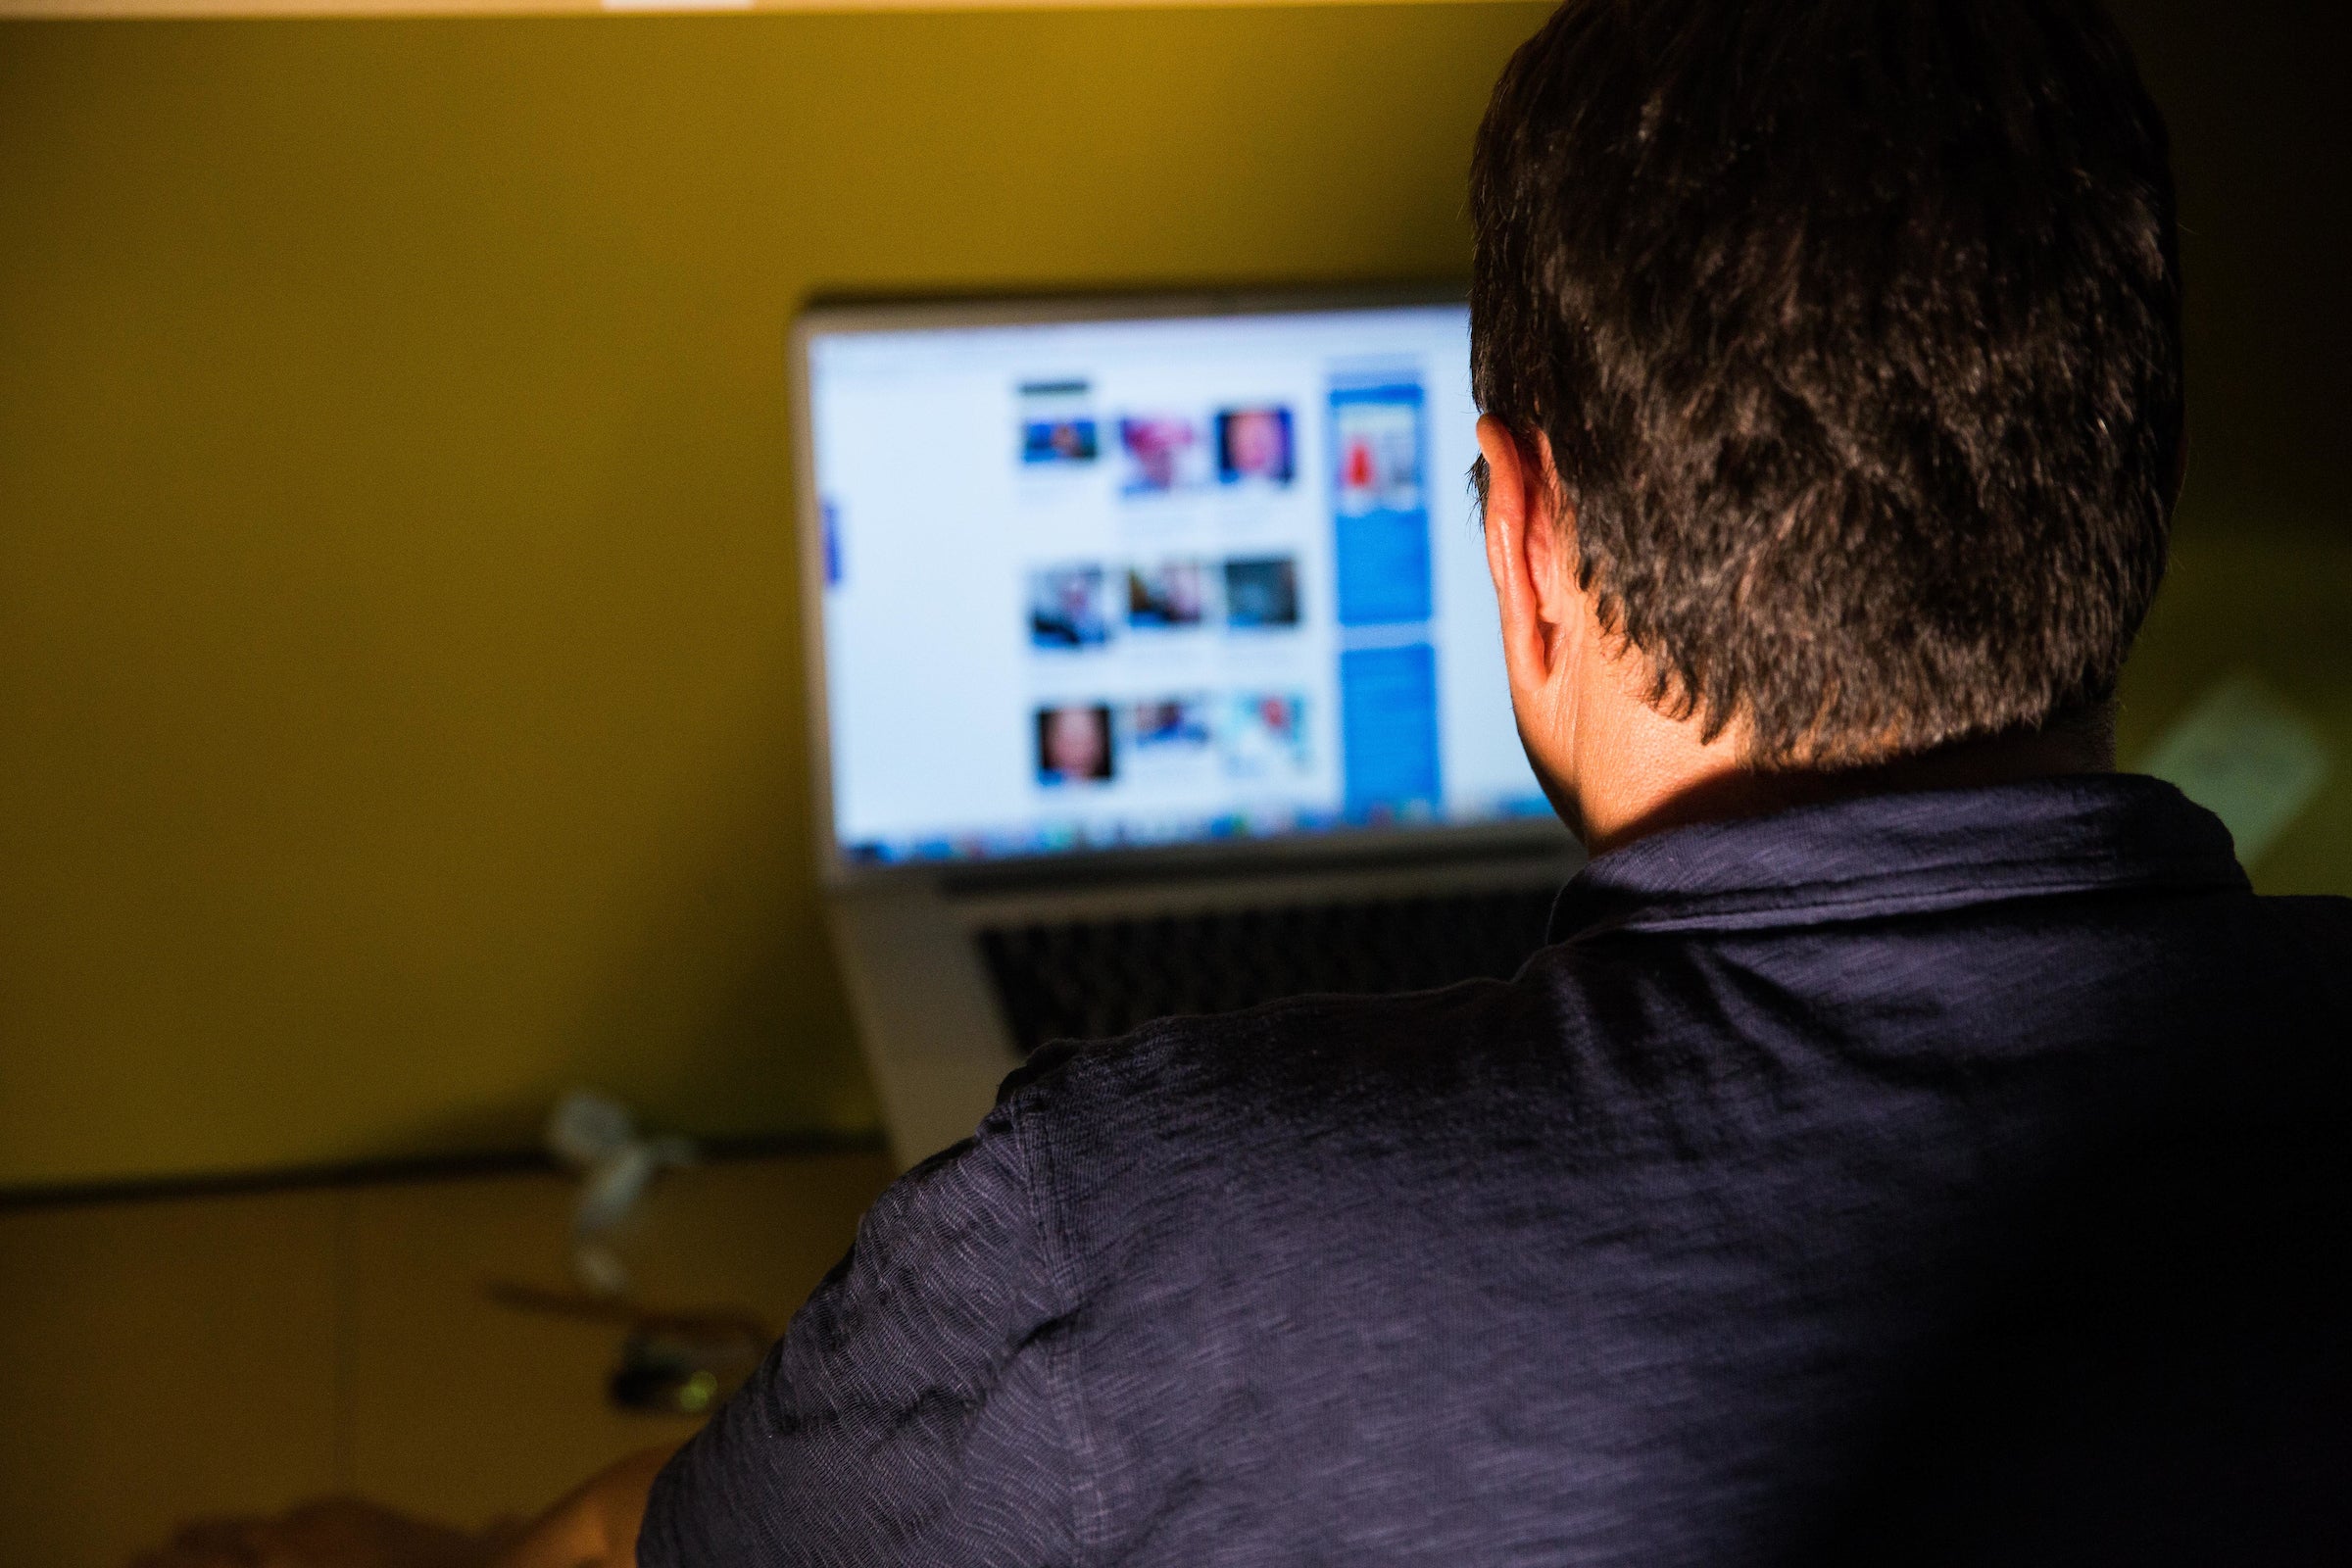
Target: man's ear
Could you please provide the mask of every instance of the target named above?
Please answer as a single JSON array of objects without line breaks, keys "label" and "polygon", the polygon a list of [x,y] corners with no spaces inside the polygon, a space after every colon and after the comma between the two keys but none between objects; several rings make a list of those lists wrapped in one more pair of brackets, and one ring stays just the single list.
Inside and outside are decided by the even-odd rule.
[{"label": "man's ear", "polygon": [[1486,468],[1484,518],[1485,545],[1497,601],[1506,666],[1514,689],[1531,691],[1548,684],[1564,647],[1568,618],[1582,610],[1582,598],[1572,588],[1558,489],[1545,441],[1529,454],[1505,424],[1491,416],[1481,417],[1476,431]]}]

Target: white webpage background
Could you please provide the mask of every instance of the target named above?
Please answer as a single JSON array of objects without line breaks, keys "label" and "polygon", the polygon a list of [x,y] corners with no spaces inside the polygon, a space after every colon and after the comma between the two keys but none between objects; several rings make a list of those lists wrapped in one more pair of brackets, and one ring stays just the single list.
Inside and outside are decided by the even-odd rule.
[{"label": "white webpage background", "polygon": [[[1433,606],[1446,814],[1472,817],[1536,791],[1510,722],[1490,586],[1464,478],[1475,452],[1465,311],[1440,307],[1307,315],[1034,324],[820,336],[810,343],[811,416],[819,494],[834,510],[840,579],[826,594],[824,635],[837,837],[845,843],[1016,830],[1051,822],[1103,829],[1279,808],[1336,810],[1342,803],[1328,396],[1333,371],[1377,365],[1415,369],[1428,396]],[[1033,712],[1042,703],[1132,701],[1242,691],[1294,693],[1305,699],[1308,766],[1297,778],[1233,780],[1211,769],[1077,787],[1038,782]],[[1035,649],[1028,630],[1028,573],[1039,567],[1094,561],[1116,572],[1168,558],[1221,560],[1285,555],[1298,560],[1300,624],[1293,630],[1119,630],[1105,649]],[[1209,485],[1170,494],[1121,495],[1120,416],[1177,414],[1206,422],[1217,409],[1276,405],[1292,410],[1296,475],[1288,488]],[[1087,381],[1101,451],[1091,466],[1026,466],[1019,461],[1022,384]]]}]

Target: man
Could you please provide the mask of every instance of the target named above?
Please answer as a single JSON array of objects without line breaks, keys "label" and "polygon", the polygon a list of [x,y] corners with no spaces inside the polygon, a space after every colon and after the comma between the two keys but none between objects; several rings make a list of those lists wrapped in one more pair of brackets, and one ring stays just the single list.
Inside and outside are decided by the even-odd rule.
[{"label": "man", "polygon": [[1383,1000],[1313,998],[1047,1052],[1014,1076],[976,1137],[895,1186],[758,1376],[686,1448],[601,1477],[500,1559],[508,1564],[1232,1563],[2320,1562],[2352,1560],[2352,1367],[2336,1272],[2352,1193],[2352,905],[2254,898],[2219,823],[2161,783],[2109,772],[2111,694],[2160,576],[2183,448],[2178,270],[2165,134],[2117,32],[2088,0],[1570,0],[1504,72],[1475,149],[1473,334],[1486,536],[1515,710],[1535,769],[1595,858],[1558,903],[1552,941],[1516,979]]}]

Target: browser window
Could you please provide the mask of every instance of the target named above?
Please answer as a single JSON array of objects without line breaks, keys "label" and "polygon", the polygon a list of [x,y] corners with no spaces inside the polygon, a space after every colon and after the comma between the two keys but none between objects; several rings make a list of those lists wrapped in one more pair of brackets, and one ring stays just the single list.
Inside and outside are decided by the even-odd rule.
[{"label": "browser window", "polygon": [[1511,725],[1485,557],[1464,478],[1475,454],[1465,308],[1438,306],[812,332],[808,345],[809,418],[823,543],[822,635],[836,837],[847,859],[868,863],[991,858],[1096,849],[1498,820],[1548,814]]}]

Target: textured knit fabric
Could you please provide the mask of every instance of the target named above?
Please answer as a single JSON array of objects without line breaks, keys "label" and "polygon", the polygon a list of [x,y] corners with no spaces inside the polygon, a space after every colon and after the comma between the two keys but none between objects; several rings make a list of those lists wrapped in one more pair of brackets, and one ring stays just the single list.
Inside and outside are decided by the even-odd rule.
[{"label": "textured knit fabric", "polygon": [[1549,945],[1515,979],[1385,999],[1303,998],[1226,1017],[1166,1020],[1118,1042],[1053,1048],[1015,1075],[974,1139],[913,1171],[887,1194],[764,1366],[662,1475],[639,1550],[645,1568],[710,1564],[1664,1564],[2352,1561],[2347,1297],[2336,1274],[2352,1242],[2352,904],[2254,897],[2218,821],[2154,780],[2118,775],[1861,799],[1657,835],[1596,859],[1562,894]]}]

